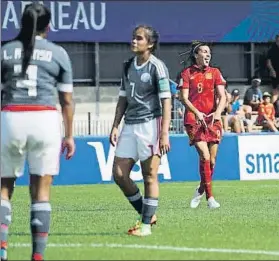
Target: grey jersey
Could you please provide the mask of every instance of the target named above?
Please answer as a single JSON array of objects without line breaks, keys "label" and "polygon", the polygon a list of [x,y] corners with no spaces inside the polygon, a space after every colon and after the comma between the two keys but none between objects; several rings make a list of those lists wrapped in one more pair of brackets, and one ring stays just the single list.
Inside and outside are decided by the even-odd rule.
[{"label": "grey jersey", "polygon": [[148,61],[141,66],[137,66],[137,58],[135,57],[131,63],[127,71],[127,75],[125,75],[125,69],[123,73],[119,95],[127,97],[127,101],[128,105],[126,111],[124,120],[126,124],[134,124],[146,122],[162,115],[161,98],[171,98],[168,69],[166,67],[164,63],[153,55],[151,55]]},{"label": "grey jersey", "polygon": [[3,94],[2,99],[2,107],[6,105],[15,105],[24,104],[50,106],[56,106],[55,86],[59,91],[72,92],[73,88],[72,71],[71,63],[67,52],[61,47],[40,37],[37,36],[35,41],[34,50],[29,65],[27,69],[25,78],[21,77],[22,51],[22,43],[19,41],[11,41],[3,46],[1,52],[1,73],[2,77],[1,81]]}]

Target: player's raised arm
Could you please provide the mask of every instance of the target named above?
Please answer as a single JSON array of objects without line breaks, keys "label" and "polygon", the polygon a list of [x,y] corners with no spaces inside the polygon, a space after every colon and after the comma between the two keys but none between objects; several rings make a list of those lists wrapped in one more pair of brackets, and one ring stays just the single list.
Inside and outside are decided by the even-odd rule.
[{"label": "player's raised arm", "polygon": [[59,96],[59,100],[61,107],[64,125],[65,131],[65,136],[62,147],[63,152],[66,148],[67,150],[66,159],[70,159],[73,155],[75,151],[75,147],[73,137],[73,123],[74,111],[73,94],[72,96],[73,90],[73,80],[72,67],[71,62],[68,55],[66,51],[61,47],[61,52],[60,71],[59,78],[57,83],[57,87]]},{"label": "player's raised arm", "polygon": [[115,146],[117,142],[118,138],[118,128],[124,115],[127,108],[127,102],[125,84],[125,72],[123,72],[123,75],[121,81],[120,87],[119,96],[116,108],[115,113],[113,124],[110,135],[110,141],[111,145]]}]

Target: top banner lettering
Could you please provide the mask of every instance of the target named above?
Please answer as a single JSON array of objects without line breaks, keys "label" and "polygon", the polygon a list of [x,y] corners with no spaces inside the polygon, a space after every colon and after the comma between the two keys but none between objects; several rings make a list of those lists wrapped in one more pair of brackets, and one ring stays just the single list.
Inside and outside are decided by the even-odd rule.
[{"label": "top banner lettering", "polygon": [[[132,29],[137,25],[142,24],[147,24],[153,26],[160,34],[160,42],[177,43],[186,43],[195,40],[201,40],[215,42],[266,42],[272,40],[279,31],[279,1],[273,1],[185,1],[81,1],[74,0],[70,1],[40,1],[50,8],[52,15],[50,31],[48,38],[53,41],[62,42],[130,42]],[[21,13],[26,4],[33,2],[31,1],[9,1],[1,0],[2,41],[6,41],[11,39],[17,35],[20,25]]]}]

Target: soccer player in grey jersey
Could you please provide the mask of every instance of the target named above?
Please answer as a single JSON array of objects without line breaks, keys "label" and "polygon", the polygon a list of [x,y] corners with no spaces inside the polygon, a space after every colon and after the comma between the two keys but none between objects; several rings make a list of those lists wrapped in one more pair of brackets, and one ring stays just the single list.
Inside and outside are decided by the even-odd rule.
[{"label": "soccer player in grey jersey", "polygon": [[67,160],[73,156],[75,149],[72,131],[73,111],[72,95],[73,87],[71,62],[65,50],[45,39],[51,16],[50,11],[40,3],[33,3],[25,7],[21,21],[22,25],[18,36],[1,48],[1,69],[3,90],[1,112],[1,224],[1,260],[7,260],[8,231],[11,220],[11,198],[16,178],[23,175],[25,159],[27,157],[30,175],[30,193],[31,199],[30,224],[32,236],[32,260],[43,260],[49,231],[51,207],[50,202],[50,188],[54,175],[58,174],[62,139],[60,115],[56,109],[56,99],[54,93],[57,86],[65,127],[65,137],[62,144],[62,148],[67,150],[66,156]]},{"label": "soccer player in grey jersey", "polygon": [[[151,227],[156,221],[155,212],[158,206],[159,188],[157,176],[161,156],[169,151],[170,147],[169,142],[169,129],[171,114],[171,97],[168,70],[162,61],[155,57],[152,53],[156,48],[158,40],[158,34],[152,27],[146,26],[139,26],[133,31],[132,50],[135,54],[124,66],[118,102],[114,121],[110,136],[110,141],[113,146],[117,145],[116,149],[113,168],[113,176],[116,183],[121,189],[124,194],[140,216],[135,226],[128,231],[128,234],[138,236],[146,236],[151,234]],[[130,178],[130,173],[134,165],[139,159],[141,164],[145,190],[143,200],[138,187]],[[124,126],[119,137],[118,128],[123,116],[124,116]]]}]

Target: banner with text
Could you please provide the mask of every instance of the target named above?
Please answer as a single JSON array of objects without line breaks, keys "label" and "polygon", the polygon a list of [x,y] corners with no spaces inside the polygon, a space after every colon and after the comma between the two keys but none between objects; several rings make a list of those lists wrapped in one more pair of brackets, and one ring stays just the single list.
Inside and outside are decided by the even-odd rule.
[{"label": "banner with text", "polygon": [[[108,138],[102,137],[86,137],[82,138],[76,138],[76,152],[74,156],[71,160],[67,161],[61,155],[61,164],[60,175],[54,178],[54,184],[61,185],[89,184],[108,183],[113,182],[112,175],[112,167],[114,155],[114,147],[110,146]],[[195,181],[199,180],[199,163],[198,156],[194,147],[190,147],[188,137],[183,134],[178,136],[171,136],[171,150],[169,154],[163,157],[160,166],[158,175],[160,182],[185,181]],[[218,153],[214,179],[219,180],[239,180],[238,151],[237,136],[232,135],[230,136],[225,136],[222,142]],[[142,181],[142,175],[140,165],[138,161],[131,173],[131,178],[136,181]],[[18,179],[17,185],[27,185],[29,180],[28,173],[28,169],[26,168],[24,177]],[[230,168],[227,166],[233,166]]]},{"label": "banner with text", "polygon": [[279,135],[253,135],[251,136],[240,136],[238,139],[239,154],[240,176],[240,180],[264,180],[273,179],[271,180],[279,179]]},{"label": "banner with text", "polygon": [[[45,4],[51,10],[52,16],[49,37],[50,40],[61,42],[130,42],[133,28],[139,24],[147,24],[153,26],[159,33],[161,42],[185,43],[200,39],[199,40],[215,42],[262,42],[272,40],[279,31],[279,1],[273,1],[180,1],[82,1],[75,0],[71,1],[38,1]],[[31,1],[13,1],[1,0],[1,9],[2,41],[6,41],[11,39],[17,35],[20,25],[21,14],[26,4],[33,2]]]}]

